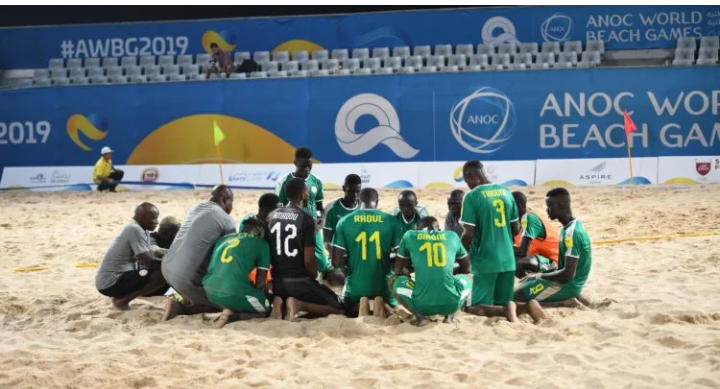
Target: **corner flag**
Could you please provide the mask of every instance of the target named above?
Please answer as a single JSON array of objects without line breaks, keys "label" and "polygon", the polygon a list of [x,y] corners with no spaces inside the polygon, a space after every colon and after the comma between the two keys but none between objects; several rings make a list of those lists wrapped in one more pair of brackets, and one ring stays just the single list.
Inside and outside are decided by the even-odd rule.
[{"label": "corner flag", "polygon": [[214,126],[214,141],[216,146],[220,146],[219,145],[225,138],[225,136],[222,130],[218,125],[216,121],[213,122]]},{"label": "corner flag", "polygon": [[624,125],[626,133],[628,136],[633,132],[637,130],[637,128],[635,124],[630,117],[627,111],[625,109],[623,114],[624,118]]}]

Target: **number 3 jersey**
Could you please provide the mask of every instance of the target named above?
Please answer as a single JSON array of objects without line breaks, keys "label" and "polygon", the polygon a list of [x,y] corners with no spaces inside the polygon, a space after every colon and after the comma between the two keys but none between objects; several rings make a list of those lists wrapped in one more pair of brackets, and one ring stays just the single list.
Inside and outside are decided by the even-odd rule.
[{"label": "number 3 jersey", "polygon": [[456,304],[461,297],[456,285],[453,270],[457,258],[465,258],[468,254],[462,245],[459,237],[455,232],[442,230],[436,231],[419,230],[406,232],[398,249],[398,256],[406,259],[410,259],[415,269],[415,282],[412,295],[412,299],[422,306],[439,306]]},{"label": "number 3 jersey", "polygon": [[337,225],[333,238],[332,245],[346,252],[347,260],[347,275],[344,295],[371,296],[381,295],[389,290],[387,280],[392,270],[390,257],[391,249],[398,247],[402,236],[400,224],[396,218],[380,210],[362,209],[353,212],[343,217]]},{"label": "number 3 jersey", "polygon": [[272,267],[271,272],[273,278],[295,278],[312,277],[310,273],[305,266],[304,255],[304,247],[310,247],[314,248],[316,244],[315,223],[313,217],[301,209],[290,206],[286,206],[273,211],[268,215],[265,234],[265,238],[270,247],[270,254]]},{"label": "number 3 jersey", "polygon": [[516,270],[513,248],[513,239],[511,227],[511,223],[518,220],[518,210],[511,192],[499,184],[486,184],[477,187],[465,195],[463,201],[460,223],[475,227],[475,234],[473,238],[470,253],[473,274],[488,274],[512,271]]}]

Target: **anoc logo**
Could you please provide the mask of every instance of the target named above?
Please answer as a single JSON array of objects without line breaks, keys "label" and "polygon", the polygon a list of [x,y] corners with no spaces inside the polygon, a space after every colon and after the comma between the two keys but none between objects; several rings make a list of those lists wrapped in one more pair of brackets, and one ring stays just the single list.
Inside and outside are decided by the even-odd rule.
[{"label": "anoc logo", "polygon": [[89,139],[95,141],[99,141],[105,138],[108,133],[108,123],[107,119],[97,114],[91,114],[86,117],[86,116],[79,114],[74,114],[67,120],[67,131],[70,138],[77,146],[86,151],[90,151],[94,149],[86,145],[80,137],[80,134]]},{"label": "anoc logo", "polygon": [[570,36],[574,24],[572,19],[567,14],[557,13],[551,16],[542,23],[541,28],[541,35],[545,42],[559,42],[567,40]]},{"label": "anoc logo", "polygon": [[218,32],[213,30],[209,30],[204,33],[202,37],[202,45],[204,49],[207,53],[212,53],[211,47],[210,47],[212,43],[216,43],[221,50],[229,52],[234,50],[237,44],[237,37],[235,33],[225,30]]},{"label": "anoc logo", "polygon": [[141,181],[144,182],[154,182],[158,180],[159,178],[159,170],[155,168],[147,168],[142,172],[141,177]]},{"label": "anoc logo", "polygon": [[[335,125],[335,133],[338,144],[343,151],[352,156],[365,154],[380,144],[387,146],[391,151],[401,158],[406,159],[412,158],[420,151],[411,147],[400,135],[400,122],[396,110],[388,100],[376,94],[367,93],[354,96],[344,103],[337,114]],[[365,115],[371,115],[377,122],[377,126],[364,133],[356,133],[356,124],[359,118]]]},{"label": "anoc logo", "polygon": [[516,115],[514,105],[504,93],[491,87],[483,87],[462,99],[452,107],[450,115],[450,127],[453,135],[460,145],[472,152],[480,154],[486,154],[494,152],[502,148],[507,141],[512,137],[516,126]]}]

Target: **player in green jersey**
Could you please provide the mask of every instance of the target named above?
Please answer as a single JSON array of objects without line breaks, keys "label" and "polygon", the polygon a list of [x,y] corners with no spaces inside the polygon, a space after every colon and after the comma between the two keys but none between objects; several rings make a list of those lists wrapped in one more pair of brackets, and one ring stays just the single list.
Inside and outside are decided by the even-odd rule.
[{"label": "player in green jersey", "polygon": [[505,316],[510,322],[517,321],[517,310],[513,301],[514,285],[515,259],[513,249],[513,236],[519,232],[518,211],[510,191],[500,185],[491,183],[485,175],[482,163],[476,160],[465,162],[463,169],[463,176],[471,191],[464,196],[460,222],[464,229],[462,240],[463,246],[470,251],[473,279],[471,306],[467,312],[483,316]]},{"label": "player in green jersey", "polygon": [[324,238],[329,251],[331,251],[331,246],[334,233],[341,218],[359,209],[359,194],[362,188],[362,182],[360,177],[356,174],[348,174],[345,178],[342,188],[345,196],[332,202],[324,209],[324,226],[323,224]]},{"label": "player in green jersey", "polygon": [[239,223],[238,228],[238,232],[242,232],[244,230],[243,226],[245,221],[248,219],[256,217],[262,221],[265,222],[269,213],[281,206],[278,196],[274,193],[266,193],[261,195],[258,201],[258,212],[255,214],[247,214],[243,217]]},{"label": "player in green jersey", "polygon": [[[205,276],[202,282],[208,299],[215,304],[223,308],[223,312],[215,328],[220,328],[231,321],[267,316],[270,311],[270,306],[265,294],[266,276],[270,263],[270,249],[268,243],[261,237],[266,223],[257,218],[246,219],[243,232],[226,235],[217,241]],[[248,275],[257,268],[256,282],[253,286],[248,279]]]},{"label": "player in green jersey", "polygon": [[408,231],[414,230],[417,224],[422,217],[430,216],[430,215],[427,209],[418,205],[417,196],[412,190],[403,190],[398,197],[398,206],[392,210],[391,214],[396,217],[401,224],[403,234]]},{"label": "player in green jersey", "polygon": [[[405,233],[398,249],[395,273],[390,282],[398,301],[416,317],[415,325],[420,326],[427,324],[426,316],[443,315],[446,323],[452,323],[454,314],[468,302],[472,287],[472,280],[467,252],[455,232],[440,229],[438,221],[433,217],[424,217],[419,222],[416,230]],[[415,280],[403,275],[398,276],[408,261],[412,261],[415,271]],[[453,276],[453,271],[456,260],[460,268],[460,274]]]},{"label": "player in green jersey", "polygon": [[[277,192],[281,203],[285,206],[290,202],[285,190],[285,185],[294,178],[301,178],[305,180],[308,187],[310,197],[307,205],[302,210],[312,216],[315,221],[321,220],[323,215],[323,185],[320,179],[311,173],[313,165],[312,159],[314,155],[309,148],[301,147],[296,150],[294,164],[297,170],[278,180]],[[318,271],[325,274],[331,267],[324,248],[322,232],[319,223],[317,223],[315,256],[318,263]]]},{"label": "player in green jersey", "polygon": [[581,221],[576,219],[572,214],[570,193],[565,188],[555,188],[547,193],[546,200],[548,217],[552,220],[558,220],[563,226],[560,233],[558,269],[544,273],[531,273],[524,278],[516,290],[515,298],[521,301],[538,301],[542,303],[559,303],[574,306],[580,306],[578,299],[591,270],[592,258],[591,241]]},{"label": "player in green jersey", "polygon": [[397,303],[390,291],[388,281],[392,271],[391,250],[398,248],[401,238],[401,231],[398,221],[390,215],[377,209],[379,197],[377,191],[372,188],[363,188],[360,193],[360,208],[341,219],[337,226],[333,239],[333,249],[332,253],[333,266],[339,268],[347,265],[347,277],[342,296],[349,316],[364,316],[369,314],[369,299],[374,299],[374,316],[384,317],[384,302],[394,307]]}]

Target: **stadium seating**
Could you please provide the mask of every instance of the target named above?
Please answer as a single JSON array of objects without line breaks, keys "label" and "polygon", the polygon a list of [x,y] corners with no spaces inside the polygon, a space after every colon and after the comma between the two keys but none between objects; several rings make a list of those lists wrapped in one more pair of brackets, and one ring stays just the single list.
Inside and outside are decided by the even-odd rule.
[{"label": "stadium seating", "polygon": [[477,46],[476,54],[484,54],[488,56],[489,57],[495,54],[496,54],[496,49],[494,45],[489,43],[487,44],[481,44]]},{"label": "stadium seating", "polygon": [[290,73],[299,70],[299,68],[300,64],[296,61],[286,61],[281,64],[280,69],[283,71],[289,72]]},{"label": "stadium seating", "polygon": [[100,58],[86,58],[84,62],[84,67],[87,68],[100,67]]},{"label": "stadium seating", "polygon": [[407,57],[411,56],[411,54],[410,47],[406,46],[399,46],[401,47],[397,47],[393,48],[392,52],[392,56],[395,57],[407,58]]},{"label": "stadium seating", "polygon": [[257,63],[261,63],[265,62],[270,61],[270,53],[267,51],[257,51],[253,53],[253,60],[257,62]]},{"label": "stadium seating", "polygon": [[415,55],[417,56],[412,56],[405,58],[405,67],[420,68],[424,65],[423,62],[424,62],[422,57]]},{"label": "stadium seating", "polygon": [[582,43],[579,41],[565,41],[563,45],[563,52],[572,52],[579,53],[583,51],[582,48]]},{"label": "stadium seating", "polygon": [[695,51],[697,47],[697,44],[695,39],[691,37],[683,37],[678,39],[677,44],[677,49],[682,49],[686,50]]},{"label": "stadium seating", "polygon": [[501,54],[507,54],[512,55],[517,53],[518,51],[517,45],[514,43],[502,43],[498,48],[498,53]]},{"label": "stadium seating", "polygon": [[301,62],[309,60],[310,58],[308,51],[297,51],[292,53],[292,60],[297,61],[301,63]]},{"label": "stadium seating", "polygon": [[378,48],[374,48],[372,52],[372,57],[375,58],[386,59],[390,57],[390,49],[387,47],[380,47]]},{"label": "stadium seating", "polygon": [[526,54],[537,55],[539,51],[538,48],[538,44],[533,42],[534,43],[521,43],[519,47],[519,53],[522,54]]},{"label": "stadium seating", "polygon": [[403,66],[402,59],[401,57],[387,57],[384,62],[384,66],[385,68],[389,68],[395,70],[399,69]]},{"label": "stadium seating", "polygon": [[596,51],[602,54],[603,53],[605,52],[605,46],[604,41],[598,40],[588,40],[586,43],[586,51]]},{"label": "stadium seating", "polygon": [[[348,69],[351,71],[353,71],[359,68],[360,68],[360,59],[355,57],[348,59],[342,61],[342,68],[344,69]],[[366,57],[365,60],[367,61],[372,60],[378,63],[379,64],[381,59],[377,58],[373,58],[371,59]],[[355,54],[355,52],[353,52],[353,57]]]},{"label": "stadium seating", "polygon": [[489,65],[489,58],[487,54],[477,54],[470,57],[470,62],[468,63],[472,66],[480,66],[483,68],[487,68]]},{"label": "stadium seating", "polygon": [[[177,65],[181,67],[188,65],[192,65],[193,63],[193,59],[191,55],[181,55],[177,57]],[[250,53],[246,52],[239,52],[241,53],[236,53],[235,57],[237,60],[238,56],[242,57],[246,54],[248,59],[250,57]]]},{"label": "stadium seating", "polygon": [[357,48],[352,50],[352,58],[354,59],[358,59],[362,60],[370,57],[370,50],[367,48]]},{"label": "stadium seating", "polygon": [[456,46],[455,54],[458,55],[464,55],[467,57],[469,57],[475,54],[474,49],[472,44],[460,44]]},{"label": "stadium seating", "polygon": [[[337,76],[348,76],[354,73],[349,69],[337,69],[334,71],[330,72],[330,75]],[[360,69],[355,69],[358,70]]]},{"label": "stadium seating", "polygon": [[331,51],[331,59],[338,60],[343,60],[349,58],[349,53],[348,49],[335,49]]},{"label": "stadium seating", "polygon": [[71,78],[71,83],[74,85],[86,85],[89,83],[89,79],[86,77],[75,77]]},{"label": "stadium seating", "polygon": [[429,45],[422,45],[420,46],[415,46],[413,49],[413,55],[415,56],[419,56],[424,58],[428,58],[432,55],[431,48]]},{"label": "stadium seating", "polygon": [[329,54],[327,50],[318,50],[312,52],[312,58],[313,60],[322,61],[329,59]]},{"label": "stadium seating", "polygon": [[533,62],[533,56],[531,53],[527,52],[525,53],[517,54],[513,55],[513,64],[523,64],[527,66],[528,68]]},{"label": "stadium seating", "polygon": [[300,70],[292,72],[291,76],[294,77],[308,77],[309,75],[307,71],[305,70]]},{"label": "stadium seating", "polygon": [[385,67],[377,69],[375,73],[378,74],[393,74],[393,69],[388,67]]},{"label": "stadium seating", "polygon": [[560,47],[560,43],[558,42],[545,42],[542,44],[542,48],[541,52],[544,53],[553,53],[557,55],[561,52]]},{"label": "stadium seating", "polygon": [[435,45],[433,54],[436,56],[442,56],[447,57],[451,55],[453,55],[453,50],[452,45],[448,44],[442,44],[440,45]]},{"label": "stadium seating", "polygon": [[455,54],[457,55],[453,55],[448,58],[448,66],[455,66],[459,68],[463,68],[463,67],[467,66],[468,62],[467,56],[464,54]]},{"label": "stadium seating", "polygon": [[271,53],[271,55],[272,61],[279,62],[285,62],[290,60],[290,55],[288,51],[275,51]]},{"label": "stadium seating", "polygon": [[247,79],[247,74],[243,73],[232,73],[229,78],[232,79],[238,80],[243,79]]}]

